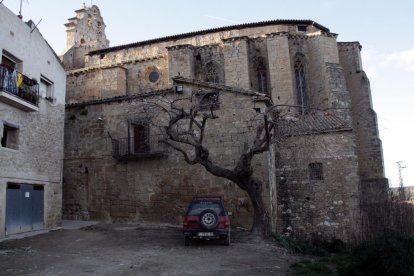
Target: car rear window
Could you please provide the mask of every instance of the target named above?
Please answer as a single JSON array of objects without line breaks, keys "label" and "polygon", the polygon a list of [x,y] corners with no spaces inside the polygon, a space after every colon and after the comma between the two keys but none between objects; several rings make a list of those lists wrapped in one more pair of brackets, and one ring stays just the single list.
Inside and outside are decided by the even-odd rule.
[{"label": "car rear window", "polygon": [[200,213],[207,209],[213,210],[216,214],[221,216],[224,215],[224,208],[223,208],[221,203],[217,202],[213,202],[204,201],[200,202],[192,202],[189,208],[188,215],[191,216],[195,216],[200,215]]}]

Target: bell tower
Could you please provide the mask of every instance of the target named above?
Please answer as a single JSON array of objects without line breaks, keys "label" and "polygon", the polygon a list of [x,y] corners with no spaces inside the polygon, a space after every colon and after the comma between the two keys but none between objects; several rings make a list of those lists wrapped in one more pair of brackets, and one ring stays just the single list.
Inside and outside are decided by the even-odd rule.
[{"label": "bell tower", "polygon": [[84,6],[84,7],[75,11],[76,16],[68,19],[68,23],[65,24],[67,36],[66,48],[60,56],[66,70],[71,70],[81,68],[85,66],[85,56],[88,52],[109,47],[109,41],[106,37],[105,32],[105,25],[99,9],[96,5],[89,7]]}]

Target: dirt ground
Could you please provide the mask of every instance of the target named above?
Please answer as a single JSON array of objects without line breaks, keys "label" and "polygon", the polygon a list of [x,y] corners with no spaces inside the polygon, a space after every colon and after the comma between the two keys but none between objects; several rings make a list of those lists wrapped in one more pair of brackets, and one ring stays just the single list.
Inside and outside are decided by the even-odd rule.
[{"label": "dirt ground", "polygon": [[215,242],[195,242],[189,247],[184,246],[183,236],[180,228],[168,227],[148,227],[132,225],[99,224],[76,230],[56,230],[48,233],[16,240],[9,240],[0,242],[0,275],[290,275],[289,265],[298,260],[298,257],[290,255],[285,250],[274,245],[270,242],[258,241],[251,238],[247,233],[239,231],[232,233],[232,244],[228,247]]}]

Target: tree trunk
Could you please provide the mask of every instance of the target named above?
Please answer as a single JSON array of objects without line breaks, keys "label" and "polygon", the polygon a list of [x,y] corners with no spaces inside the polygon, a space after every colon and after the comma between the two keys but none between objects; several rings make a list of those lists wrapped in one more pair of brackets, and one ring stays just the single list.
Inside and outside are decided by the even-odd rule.
[{"label": "tree trunk", "polygon": [[265,238],[269,233],[269,217],[267,212],[263,201],[262,188],[262,182],[252,177],[251,177],[245,185],[246,189],[245,189],[248,194],[253,206],[253,213],[254,211],[253,217],[252,234],[264,236]]}]

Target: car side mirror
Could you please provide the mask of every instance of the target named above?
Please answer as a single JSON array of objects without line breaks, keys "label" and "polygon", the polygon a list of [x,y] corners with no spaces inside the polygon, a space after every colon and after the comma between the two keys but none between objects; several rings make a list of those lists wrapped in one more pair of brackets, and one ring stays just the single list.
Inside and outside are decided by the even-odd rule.
[{"label": "car side mirror", "polygon": [[227,213],[227,216],[233,216],[233,212],[229,211],[225,212]]}]

